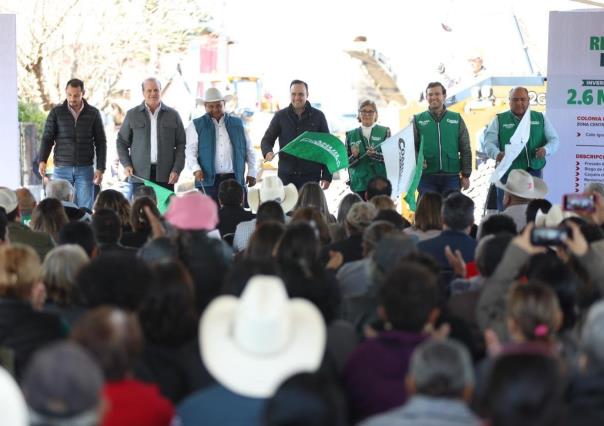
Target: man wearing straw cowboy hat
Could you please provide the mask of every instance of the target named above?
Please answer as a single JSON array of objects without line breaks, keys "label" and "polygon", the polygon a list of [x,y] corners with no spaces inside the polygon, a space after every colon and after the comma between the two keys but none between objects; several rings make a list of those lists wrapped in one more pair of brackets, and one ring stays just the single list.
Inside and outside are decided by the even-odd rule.
[{"label": "man wearing straw cowboy hat", "polygon": [[509,174],[507,181],[503,183],[500,181],[495,182],[495,186],[504,191],[503,204],[505,209],[502,213],[510,217],[514,220],[518,233],[523,229],[526,224],[526,209],[530,200],[544,198],[548,191],[546,183],[541,179],[532,175],[527,171],[519,169],[514,169]]},{"label": "man wearing straw cowboy hat", "polygon": [[200,390],[186,398],[177,409],[178,421],[182,426],[195,425],[260,425],[265,404],[284,380],[297,373],[317,371],[323,358],[326,344],[326,328],[320,312],[315,305],[304,299],[288,297],[286,288],[281,279],[273,276],[257,275],[249,280],[242,293],[240,298],[228,295],[215,298],[204,312],[199,325],[199,342],[201,357],[210,374],[216,379],[217,384]]},{"label": "man wearing straw cowboy hat", "polygon": [[[204,103],[206,114],[193,120],[186,130],[186,167],[194,173],[196,186],[217,202],[218,189],[221,182],[228,179],[236,179],[243,187],[247,184],[251,186],[255,185],[257,169],[254,148],[244,128],[242,120],[225,112],[225,102],[231,99],[230,95],[223,96],[218,88],[209,88],[202,99]],[[246,162],[248,167],[246,175],[245,171]]]},{"label": "man wearing straw cowboy hat", "polygon": [[[144,100],[141,104],[129,110],[118,133],[116,144],[119,159],[124,168],[126,176],[130,177],[134,176],[137,181],[141,178],[149,180],[172,191],[184,166],[185,136],[183,123],[177,111],[161,102],[161,83],[155,78],[151,77],[144,80],[141,86]],[[132,194],[136,186],[143,185],[142,181],[133,183]]]}]

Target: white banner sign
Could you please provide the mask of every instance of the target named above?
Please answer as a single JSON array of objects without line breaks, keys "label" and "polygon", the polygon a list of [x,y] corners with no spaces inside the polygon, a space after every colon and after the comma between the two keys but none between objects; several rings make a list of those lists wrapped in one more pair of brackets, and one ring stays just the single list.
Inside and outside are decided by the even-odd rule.
[{"label": "white banner sign", "polygon": [[381,147],[383,155],[388,179],[392,185],[392,198],[397,199],[402,193],[406,193],[413,177],[416,165],[414,138],[413,127],[410,125],[405,128],[382,143]]},{"label": "white banner sign", "polygon": [[17,98],[17,73],[16,50],[16,15],[0,14],[0,54],[2,58],[0,62],[0,134],[2,138],[2,165],[0,169],[0,185],[14,189],[20,187],[20,155]]},{"label": "white banner sign", "polygon": [[580,10],[565,12],[550,12],[549,33],[547,107],[547,115],[559,134],[561,143],[557,153],[548,158],[544,176],[549,188],[548,199],[555,203],[561,203],[563,193],[581,192],[589,182],[604,182],[604,11],[596,10]]}]

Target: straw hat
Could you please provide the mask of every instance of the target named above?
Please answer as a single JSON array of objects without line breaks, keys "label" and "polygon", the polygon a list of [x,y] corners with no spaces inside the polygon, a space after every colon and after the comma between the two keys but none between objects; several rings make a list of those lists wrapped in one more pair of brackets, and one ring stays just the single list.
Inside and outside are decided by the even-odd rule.
[{"label": "straw hat", "polygon": [[285,187],[280,178],[276,176],[268,176],[262,179],[261,185],[250,188],[248,192],[248,203],[251,209],[254,213],[257,212],[259,205],[267,201],[275,201],[279,203],[285,213],[289,212],[296,204],[298,197],[298,192],[294,184],[289,184]]},{"label": "straw hat", "polygon": [[224,386],[233,392],[244,396],[256,398],[268,398],[273,394],[282,381],[296,373],[316,371],[320,366],[324,353],[326,342],[326,329],[324,321],[318,309],[309,301],[302,299],[289,299],[283,282],[278,277],[258,275],[250,279],[240,298],[229,296],[218,297],[209,305],[200,321],[199,334],[201,356],[210,373]]},{"label": "straw hat", "polygon": [[542,198],[547,194],[548,190],[546,183],[542,179],[533,176],[524,170],[519,169],[515,169],[510,172],[506,183],[504,184],[499,181],[495,182],[495,186],[513,195],[527,199],[538,199]]}]

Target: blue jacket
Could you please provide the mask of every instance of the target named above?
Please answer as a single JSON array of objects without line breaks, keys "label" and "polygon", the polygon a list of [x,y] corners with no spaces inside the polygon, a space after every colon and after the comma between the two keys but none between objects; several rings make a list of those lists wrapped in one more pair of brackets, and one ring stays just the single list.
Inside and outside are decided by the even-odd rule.
[{"label": "blue jacket", "polygon": [[[210,115],[206,114],[193,120],[198,137],[198,160],[204,174],[204,186],[210,186],[214,185],[215,175],[215,164],[216,142],[215,126]],[[246,139],[242,120],[228,114],[224,114],[224,120],[233,150],[233,166],[236,179],[242,186],[245,186],[245,179]]]}]

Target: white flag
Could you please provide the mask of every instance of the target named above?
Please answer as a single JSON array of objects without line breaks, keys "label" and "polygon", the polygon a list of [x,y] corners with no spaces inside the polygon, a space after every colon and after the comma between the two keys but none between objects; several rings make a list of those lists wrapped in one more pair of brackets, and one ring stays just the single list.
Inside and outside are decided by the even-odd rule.
[{"label": "white flag", "polygon": [[403,193],[407,192],[413,178],[416,166],[416,162],[414,138],[413,127],[410,125],[405,128],[386,140],[380,145],[383,154],[387,176],[392,185],[392,196],[395,200]]},{"label": "white flag", "polygon": [[491,182],[496,182],[500,180],[509,169],[511,167],[512,163],[524,149],[528,141],[530,136],[531,120],[530,107],[529,107],[520,121],[514,133],[510,139],[510,143],[505,145],[504,156],[501,162],[497,166],[491,177]]}]

